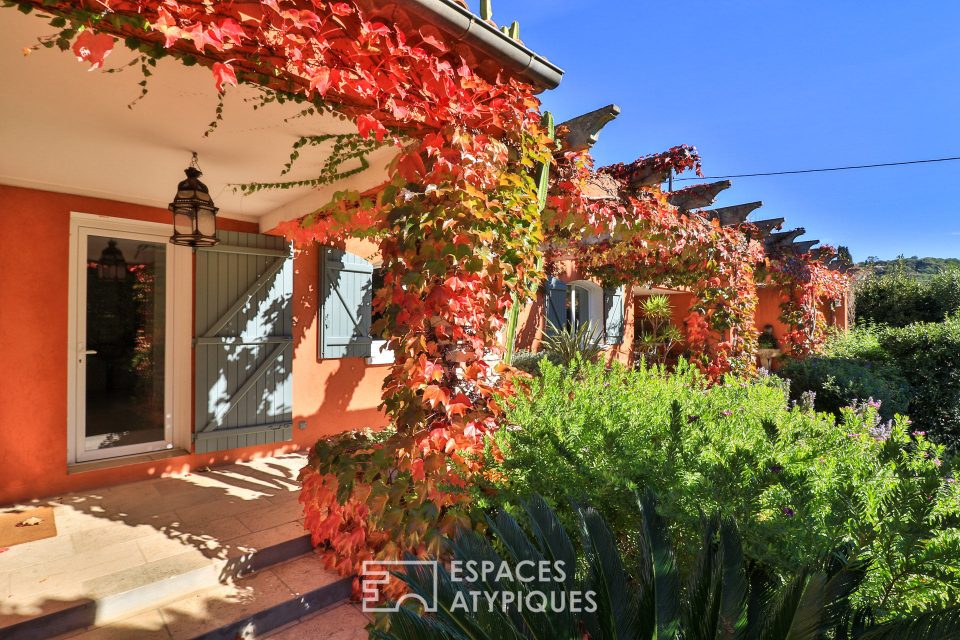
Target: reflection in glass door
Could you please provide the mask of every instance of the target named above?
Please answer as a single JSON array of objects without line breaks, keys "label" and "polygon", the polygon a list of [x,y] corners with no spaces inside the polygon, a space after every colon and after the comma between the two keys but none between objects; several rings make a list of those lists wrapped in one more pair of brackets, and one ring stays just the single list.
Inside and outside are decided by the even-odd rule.
[{"label": "reflection in glass door", "polygon": [[169,443],[166,418],[167,358],[168,245],[152,236],[142,239],[133,234],[102,235],[85,229],[80,241],[82,264],[78,284],[80,354],[78,372],[77,460],[86,460],[126,455],[166,448]]}]

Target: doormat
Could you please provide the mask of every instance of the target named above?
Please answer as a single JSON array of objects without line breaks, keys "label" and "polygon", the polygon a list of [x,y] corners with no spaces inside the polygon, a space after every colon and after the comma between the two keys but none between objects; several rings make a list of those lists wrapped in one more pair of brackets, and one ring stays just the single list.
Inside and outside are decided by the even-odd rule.
[{"label": "doormat", "polygon": [[54,509],[50,507],[39,507],[0,513],[0,548],[1,548],[57,536],[57,531],[54,516]]}]

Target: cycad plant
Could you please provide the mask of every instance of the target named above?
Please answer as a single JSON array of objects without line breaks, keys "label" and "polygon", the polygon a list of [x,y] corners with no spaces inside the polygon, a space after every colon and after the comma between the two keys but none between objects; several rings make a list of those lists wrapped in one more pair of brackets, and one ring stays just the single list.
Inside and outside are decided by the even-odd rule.
[{"label": "cycad plant", "polygon": [[603,335],[602,328],[593,323],[584,323],[576,328],[568,326],[562,327],[556,327],[553,323],[549,323],[550,330],[543,340],[542,349],[552,361],[563,366],[568,366],[578,359],[585,361],[594,361],[603,350],[602,339]]},{"label": "cycad plant", "polygon": [[[665,525],[657,514],[652,494],[636,498],[642,521],[638,566],[629,571],[624,567],[616,539],[599,513],[589,506],[577,505],[580,545],[575,545],[551,508],[537,495],[523,505],[526,530],[505,511],[488,521],[490,538],[468,530],[450,542],[450,556],[462,566],[498,567],[496,575],[470,575],[438,564],[435,573],[420,566],[396,575],[418,596],[431,603],[436,588],[437,611],[428,613],[404,605],[378,619],[370,628],[370,638],[397,640],[497,640],[512,639],[573,640],[960,640],[960,607],[929,613],[920,617],[873,625],[867,612],[851,612],[849,597],[863,581],[868,563],[833,552],[775,588],[756,576],[749,578],[736,524],[732,519],[716,517],[704,520],[702,549],[686,580],[681,579]],[[569,569],[544,579],[525,581],[516,569],[545,564]]]}]

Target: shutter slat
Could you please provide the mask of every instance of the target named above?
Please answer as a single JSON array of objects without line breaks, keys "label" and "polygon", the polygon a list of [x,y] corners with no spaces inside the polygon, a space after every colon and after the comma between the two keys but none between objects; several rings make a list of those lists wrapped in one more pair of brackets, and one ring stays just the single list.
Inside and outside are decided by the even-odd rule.
[{"label": "shutter slat", "polygon": [[195,330],[195,359],[197,370],[195,452],[202,453],[292,439],[291,365],[292,333],[292,266],[288,247],[282,238],[236,232],[220,232],[221,243],[214,252],[201,248],[197,253],[197,296]]},{"label": "shutter slat", "polygon": [[624,302],[625,294],[625,288],[621,286],[614,288],[604,288],[605,332],[605,340],[608,345],[623,344],[625,316]]},{"label": "shutter slat", "polygon": [[543,332],[547,335],[552,335],[558,330],[562,330],[566,323],[566,305],[568,288],[566,283],[556,277],[550,277],[545,284],[545,316],[546,320]]}]

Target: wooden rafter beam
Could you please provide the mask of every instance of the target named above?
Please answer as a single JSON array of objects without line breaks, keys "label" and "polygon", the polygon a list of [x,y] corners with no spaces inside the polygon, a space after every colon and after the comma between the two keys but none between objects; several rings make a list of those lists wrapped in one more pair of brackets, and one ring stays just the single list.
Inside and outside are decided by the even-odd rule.
[{"label": "wooden rafter beam", "polygon": [[799,242],[794,242],[790,247],[795,253],[800,254],[808,253],[814,246],[819,243],[819,240],[809,240],[805,241]]},{"label": "wooden rafter beam", "polygon": [[782,216],[777,218],[766,219],[750,222],[759,229],[761,233],[766,237],[776,230],[780,229],[785,220]]},{"label": "wooden rafter beam", "polygon": [[716,220],[723,226],[735,226],[744,223],[749,215],[754,211],[763,205],[762,201],[747,203],[705,210],[701,212],[707,219]]},{"label": "wooden rafter beam", "polygon": [[667,194],[667,199],[670,204],[684,211],[689,211],[706,207],[711,205],[715,200],[718,194],[733,184],[728,180],[718,181],[718,182],[696,185],[672,192]]},{"label": "wooden rafter beam", "polygon": [[768,253],[775,251],[781,251],[785,249],[794,242],[794,240],[806,232],[804,228],[800,227],[789,231],[771,233],[764,239],[764,247]]},{"label": "wooden rafter beam", "polygon": [[586,198],[590,200],[611,200],[619,198],[619,185],[616,179],[609,175],[601,173],[593,173],[587,180],[583,191]]},{"label": "wooden rafter beam", "polygon": [[591,148],[598,140],[599,133],[605,125],[617,117],[621,110],[617,105],[611,104],[601,108],[560,123],[558,127],[566,127],[568,131],[563,139],[564,150],[571,151],[582,151]]}]

